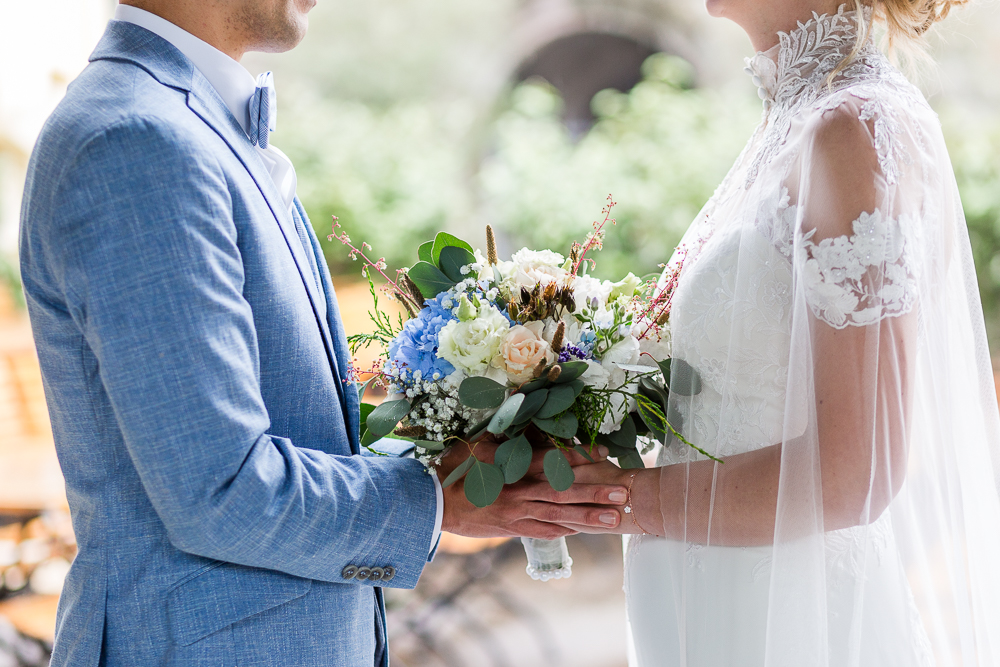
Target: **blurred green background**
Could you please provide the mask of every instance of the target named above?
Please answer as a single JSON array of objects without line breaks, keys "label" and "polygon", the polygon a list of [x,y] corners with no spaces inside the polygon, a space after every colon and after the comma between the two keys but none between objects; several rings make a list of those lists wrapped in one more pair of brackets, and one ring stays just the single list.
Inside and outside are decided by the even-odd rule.
[{"label": "blurred green background", "polygon": [[[760,117],[760,103],[743,73],[741,56],[750,53],[744,37],[685,3],[640,2],[648,23],[682,23],[693,37],[686,42],[607,18],[611,31],[653,54],[615,58],[622,44],[574,51],[566,41],[599,33],[585,17],[599,5],[621,8],[622,2],[575,2],[577,12],[585,15],[582,27],[534,29],[524,6],[547,4],[496,0],[470,5],[452,0],[430,4],[407,0],[380,0],[380,8],[336,2],[314,9],[310,38],[291,54],[250,56],[248,68],[275,70],[279,88],[279,129],[274,140],[296,162],[300,193],[335,273],[355,273],[341,244],[325,240],[334,214],[355,241],[366,240],[394,267],[411,264],[417,244],[444,228],[481,246],[487,222],[499,232],[502,252],[526,246],[562,249],[586,234],[609,193],[615,195],[618,226],[609,233],[597,267],[598,275],[646,274],[668,259],[681,235],[732,164]],[[941,116],[965,206],[991,341],[1000,335],[1000,123],[995,104],[1000,82],[992,73],[1000,57],[982,43],[999,23],[989,7],[958,19],[931,44],[939,64],[927,67],[919,79]],[[600,85],[601,68],[636,69],[637,86],[591,92]],[[564,59],[574,56],[587,62],[574,70]],[[581,118],[580,104],[589,106],[590,118]]]}]

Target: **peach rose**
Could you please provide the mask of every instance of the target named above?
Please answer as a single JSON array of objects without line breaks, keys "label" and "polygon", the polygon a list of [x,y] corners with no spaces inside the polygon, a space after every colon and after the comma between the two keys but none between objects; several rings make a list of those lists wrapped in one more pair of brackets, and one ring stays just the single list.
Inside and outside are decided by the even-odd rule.
[{"label": "peach rose", "polygon": [[525,325],[514,325],[507,333],[493,361],[494,366],[503,370],[507,373],[508,378],[512,383],[519,384],[532,379],[534,369],[543,359],[547,365],[554,361],[554,355],[550,345],[542,336],[545,324],[539,320]]}]

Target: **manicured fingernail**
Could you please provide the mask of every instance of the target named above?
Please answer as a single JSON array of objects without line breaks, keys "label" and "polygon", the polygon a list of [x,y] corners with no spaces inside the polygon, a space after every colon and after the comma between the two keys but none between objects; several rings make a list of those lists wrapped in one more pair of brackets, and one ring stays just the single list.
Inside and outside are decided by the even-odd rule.
[{"label": "manicured fingernail", "polygon": [[627,493],[622,490],[617,490],[619,491],[614,491],[609,494],[609,498],[610,502],[617,503],[624,503],[627,498]]},{"label": "manicured fingernail", "polygon": [[603,524],[614,526],[617,520],[617,516],[612,513],[605,513],[600,515],[599,519]]},{"label": "manicured fingernail", "polygon": [[607,457],[609,454],[609,449],[605,446],[602,445],[598,447],[598,453],[603,457]]}]

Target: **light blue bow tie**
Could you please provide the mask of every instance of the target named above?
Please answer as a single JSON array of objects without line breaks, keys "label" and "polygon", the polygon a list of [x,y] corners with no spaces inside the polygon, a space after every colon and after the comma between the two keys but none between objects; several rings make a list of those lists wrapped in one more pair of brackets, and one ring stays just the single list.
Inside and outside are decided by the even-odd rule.
[{"label": "light blue bow tie", "polygon": [[258,75],[256,90],[249,103],[250,121],[250,138],[253,145],[257,145],[262,149],[267,149],[269,142],[269,134],[276,130],[276,116],[277,112],[276,95],[272,71]]}]

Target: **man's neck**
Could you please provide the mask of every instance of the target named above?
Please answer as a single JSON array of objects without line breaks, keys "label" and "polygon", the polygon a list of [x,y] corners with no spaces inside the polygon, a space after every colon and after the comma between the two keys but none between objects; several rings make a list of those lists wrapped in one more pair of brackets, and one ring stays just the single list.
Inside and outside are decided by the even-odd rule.
[{"label": "man's neck", "polygon": [[239,62],[248,49],[248,45],[236,28],[237,23],[231,15],[231,9],[224,3],[220,3],[213,0],[121,0],[121,4],[129,5],[150,12],[177,26],[205,42]]}]

